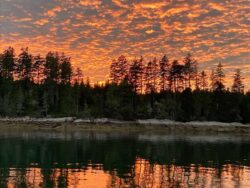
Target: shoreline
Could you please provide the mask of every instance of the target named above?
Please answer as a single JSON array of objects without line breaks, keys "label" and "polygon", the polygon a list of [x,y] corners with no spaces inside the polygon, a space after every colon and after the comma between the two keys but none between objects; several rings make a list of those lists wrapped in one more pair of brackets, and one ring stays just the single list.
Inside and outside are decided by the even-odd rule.
[{"label": "shoreline", "polygon": [[180,122],[168,120],[150,119],[145,120],[127,121],[123,121],[105,118],[93,119],[78,119],[73,117],[53,118],[33,118],[27,117],[13,118],[0,118],[0,129],[12,129],[35,130],[46,130],[69,131],[99,131],[106,132],[115,131],[122,132],[126,131],[133,132],[162,132],[166,131],[177,132],[196,132],[219,133],[239,133],[250,134],[250,124],[233,123],[211,122],[204,121],[204,122],[197,121],[185,122]]}]

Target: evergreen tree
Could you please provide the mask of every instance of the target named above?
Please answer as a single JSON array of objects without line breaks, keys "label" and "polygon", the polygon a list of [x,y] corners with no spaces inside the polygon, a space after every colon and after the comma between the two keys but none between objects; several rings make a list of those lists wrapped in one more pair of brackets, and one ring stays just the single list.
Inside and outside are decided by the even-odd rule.
[{"label": "evergreen tree", "polygon": [[45,61],[44,58],[43,58],[39,55],[38,55],[34,57],[34,61],[32,70],[33,74],[34,79],[35,77],[34,81],[39,84],[41,84],[41,80],[43,76],[44,69],[44,65]]},{"label": "evergreen tree", "polygon": [[217,67],[214,73],[214,80],[215,78],[214,87],[213,85],[214,90],[216,90],[221,91],[225,89],[224,82],[225,75],[224,72],[222,63],[220,62],[217,66]]},{"label": "evergreen tree", "polygon": [[205,71],[202,71],[199,76],[200,78],[200,84],[201,88],[203,91],[207,90],[208,84],[207,79],[207,75]]},{"label": "evergreen tree", "polygon": [[69,57],[65,57],[64,55],[60,57],[61,62],[60,65],[60,80],[62,84],[69,84],[71,80],[72,76],[72,68],[71,64],[70,59]]},{"label": "evergreen tree", "polygon": [[113,61],[110,68],[110,78],[112,82],[118,84],[120,83],[128,76],[129,66],[128,62],[125,56],[121,55],[117,60],[113,60]]},{"label": "evergreen tree", "polygon": [[142,67],[141,60],[139,60],[135,59],[131,65],[129,71],[129,82],[132,86],[134,91],[135,92],[139,93],[141,90],[141,76],[142,76],[141,74],[143,70],[142,71]]},{"label": "evergreen tree", "polygon": [[146,91],[146,93],[153,93],[157,92],[157,86],[158,70],[157,61],[155,57],[153,61],[149,61],[146,67],[145,72]]},{"label": "evergreen tree", "polygon": [[143,63],[143,58],[142,55],[139,61],[139,68],[140,66],[139,71],[140,69],[139,75],[139,79],[138,77],[139,81],[139,88],[141,95],[143,93],[144,85],[144,81],[145,67]]},{"label": "evergreen tree", "polygon": [[60,58],[58,53],[56,52],[49,52],[46,56],[44,68],[44,71],[45,81],[59,83],[60,69]]},{"label": "evergreen tree", "polygon": [[193,59],[191,54],[189,52],[186,57],[184,59],[184,71],[183,69],[185,78],[184,80],[185,82],[184,86],[185,88],[189,87],[187,88],[192,88],[192,80],[194,80],[196,71],[197,69],[197,61]]},{"label": "evergreen tree", "polygon": [[0,72],[2,77],[6,79],[13,79],[13,73],[15,69],[15,58],[14,49],[11,47],[10,47],[6,49],[1,56],[1,63],[0,61],[1,65],[0,64],[1,69]]},{"label": "evergreen tree", "polygon": [[164,55],[159,64],[160,66],[160,89],[161,91],[165,91],[169,88],[168,87],[167,81],[169,76],[170,70],[169,70],[170,68],[169,61],[166,55]]},{"label": "evergreen tree", "polygon": [[198,66],[199,65],[195,64],[194,71],[194,76],[195,86],[195,90],[200,90],[201,88],[201,81],[200,76],[198,70]]},{"label": "evergreen tree", "polygon": [[213,91],[215,90],[215,86],[216,80],[214,70],[212,70],[210,76],[210,90]]},{"label": "evergreen tree", "polygon": [[75,79],[75,83],[81,84],[79,83],[83,82],[83,72],[81,68],[77,67],[74,74],[72,75],[75,77],[74,81]]},{"label": "evergreen tree", "polygon": [[239,93],[244,93],[244,84],[242,82],[241,70],[240,69],[236,69],[236,71],[233,77],[233,79],[232,92]]},{"label": "evergreen tree", "polygon": [[113,84],[114,83],[118,84],[118,77],[117,66],[117,62],[114,58],[110,66],[110,76],[109,74],[110,80]]},{"label": "evergreen tree", "polygon": [[217,66],[215,73],[215,78],[217,82],[223,83],[224,81],[225,76],[222,63],[220,62]]},{"label": "evergreen tree", "polygon": [[30,81],[32,76],[32,72],[33,58],[31,54],[29,54],[27,46],[26,48],[21,49],[21,53],[19,54],[16,66],[17,67],[16,70],[19,80],[28,81]]},{"label": "evergreen tree", "polygon": [[52,109],[54,113],[58,113],[59,109],[60,97],[59,89],[60,73],[60,57],[58,53],[56,52],[49,52],[46,56],[45,60],[44,69],[44,86],[47,93],[48,103],[48,112],[52,111]]},{"label": "evergreen tree", "polygon": [[183,88],[184,76],[184,66],[179,64],[178,60],[174,60],[172,63],[172,65],[170,71],[169,82],[171,86],[172,90],[172,91],[176,92],[178,91],[182,91],[184,87]]}]

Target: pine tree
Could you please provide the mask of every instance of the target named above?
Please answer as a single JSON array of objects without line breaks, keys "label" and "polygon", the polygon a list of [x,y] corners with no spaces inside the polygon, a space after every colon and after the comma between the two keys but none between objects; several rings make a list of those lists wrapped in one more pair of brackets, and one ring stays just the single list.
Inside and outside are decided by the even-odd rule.
[{"label": "pine tree", "polygon": [[153,61],[149,61],[146,67],[145,72],[146,91],[146,93],[153,93],[157,92],[157,86],[158,70],[157,61],[155,57]]},{"label": "pine tree", "polygon": [[217,66],[217,67],[214,73],[214,80],[215,78],[214,87],[213,85],[214,90],[221,91],[225,89],[224,82],[225,75],[224,72],[222,63],[220,62]]},{"label": "pine tree", "polygon": [[63,55],[60,58],[60,80],[62,84],[69,84],[71,82],[72,72],[72,68],[70,60],[70,58]]},{"label": "pine tree", "polygon": [[203,91],[207,90],[208,84],[207,79],[207,75],[205,71],[202,71],[199,76],[200,78],[200,84],[201,88]]},{"label": "pine tree", "polygon": [[0,72],[2,77],[6,79],[13,79],[13,73],[15,69],[15,60],[16,62],[15,58],[14,49],[11,47],[10,47],[6,49],[1,56],[1,63],[0,61],[1,65],[0,64],[1,69]]},{"label": "pine tree", "polygon": [[81,84],[79,83],[83,82],[83,70],[82,72],[81,68],[77,67],[73,75],[75,78],[76,79],[74,79],[76,83]]},{"label": "pine tree", "polygon": [[142,55],[139,61],[140,72],[139,73],[139,81],[140,79],[139,84],[139,88],[141,95],[143,93],[144,83],[143,84],[144,81],[145,67],[143,63],[143,58]]},{"label": "pine tree", "polygon": [[51,81],[57,83],[59,83],[60,69],[60,58],[58,53],[56,52],[49,52],[46,56],[44,68],[44,71],[45,81]]},{"label": "pine tree", "polygon": [[195,75],[197,67],[197,61],[193,59],[191,54],[189,52],[186,57],[184,59],[184,77],[185,75],[184,83],[185,81],[184,86],[186,88],[192,88],[192,80],[195,79]]},{"label": "pine tree", "polygon": [[60,78],[60,57],[58,53],[56,52],[49,52],[46,56],[45,60],[44,69],[44,84],[47,94],[48,102],[48,106],[53,109],[54,109],[55,112],[58,112],[60,107],[59,108],[60,100],[59,84]]},{"label": "pine tree", "polygon": [[113,60],[113,61],[110,68],[110,78],[112,82],[118,84],[122,82],[127,76],[128,78],[129,65],[127,60],[125,56],[121,55],[117,60]]},{"label": "pine tree", "polygon": [[142,65],[140,60],[135,59],[131,65],[129,71],[129,82],[132,86],[134,91],[135,92],[139,93],[141,90],[140,85],[141,87],[141,79]]},{"label": "pine tree", "polygon": [[179,64],[178,60],[174,60],[172,63],[170,71],[169,82],[172,89],[171,90],[175,92],[180,91],[182,91],[184,87],[183,88],[184,76],[184,66]]},{"label": "pine tree", "polygon": [[210,90],[213,91],[215,90],[215,86],[216,80],[214,70],[212,70],[210,76]]},{"label": "pine tree", "polygon": [[161,91],[165,91],[169,88],[168,87],[167,81],[169,76],[170,70],[169,61],[166,55],[164,55],[159,64],[160,68],[159,72],[160,74],[160,87]]},{"label": "pine tree", "polygon": [[243,79],[241,75],[241,71],[240,69],[236,69],[235,73],[233,77],[233,79],[232,92],[239,93],[244,93],[244,84],[242,83],[242,79]]},{"label": "pine tree", "polygon": [[114,59],[111,64],[110,67],[110,76],[109,74],[110,80],[113,84],[114,83],[118,84],[118,80],[117,65],[117,61]]},{"label": "pine tree", "polygon": [[222,83],[223,84],[225,76],[222,63],[220,62],[217,66],[215,73],[215,77],[216,81]]},{"label": "pine tree", "polygon": [[200,90],[201,86],[201,82],[200,77],[198,70],[198,66],[196,63],[194,69],[194,74],[195,88],[196,90]]},{"label": "pine tree", "polygon": [[22,80],[30,81],[32,76],[32,70],[33,58],[31,54],[29,54],[28,49],[28,47],[24,48],[22,48],[21,51],[20,56],[19,54],[16,66],[16,71],[19,79]]},{"label": "pine tree", "polygon": [[35,82],[39,84],[41,83],[41,79],[43,75],[44,67],[45,60],[39,55],[38,55],[34,57],[34,62],[32,70],[34,79]]}]

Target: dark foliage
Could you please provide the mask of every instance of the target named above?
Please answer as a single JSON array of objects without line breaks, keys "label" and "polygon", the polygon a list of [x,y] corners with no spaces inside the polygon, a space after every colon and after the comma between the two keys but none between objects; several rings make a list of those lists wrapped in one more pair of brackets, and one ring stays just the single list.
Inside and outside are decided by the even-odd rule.
[{"label": "dark foliage", "polygon": [[114,60],[111,66],[111,82],[108,82],[104,85],[97,85],[91,86],[89,81],[83,82],[83,72],[78,68],[74,71],[71,64],[71,59],[63,54],[55,52],[49,52],[44,58],[39,55],[35,57],[29,53],[28,48],[22,49],[21,53],[16,56],[13,48],[7,48],[0,56],[0,116],[32,116],[36,117],[49,116],[74,116],[86,118],[93,118],[104,117],[128,120],[150,118],[169,119],[183,121],[191,121],[195,120],[206,121],[239,122],[250,123],[250,93],[245,93],[240,70],[237,70],[233,78],[232,91],[226,89],[224,83],[225,74],[221,62],[211,75],[210,89],[208,79],[207,73],[204,71],[199,72],[197,68],[197,62],[189,53],[182,63],[176,60],[170,62],[166,55],[158,61],[156,58],[148,62],[144,62],[143,58],[135,59],[130,64],[123,55],[118,60]]}]

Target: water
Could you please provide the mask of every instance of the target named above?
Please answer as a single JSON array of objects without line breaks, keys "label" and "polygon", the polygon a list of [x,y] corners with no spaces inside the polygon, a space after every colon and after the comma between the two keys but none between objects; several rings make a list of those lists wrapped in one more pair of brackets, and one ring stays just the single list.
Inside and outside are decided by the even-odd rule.
[{"label": "water", "polygon": [[85,187],[89,188],[116,187],[193,187],[250,187],[250,140],[249,136],[243,135],[234,136],[230,135],[188,135],[149,133],[140,134],[132,133],[115,133],[71,132],[64,133],[60,132],[27,132],[5,131],[0,133],[0,187]]}]

